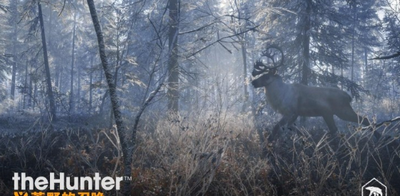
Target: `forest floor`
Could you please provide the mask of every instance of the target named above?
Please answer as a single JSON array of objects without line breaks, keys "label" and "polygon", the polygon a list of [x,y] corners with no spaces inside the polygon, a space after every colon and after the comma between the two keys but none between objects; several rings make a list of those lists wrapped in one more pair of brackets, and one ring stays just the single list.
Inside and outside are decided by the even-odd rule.
[{"label": "forest floor", "polygon": [[60,116],[57,121],[50,124],[50,120],[43,116],[39,114],[27,113],[20,112],[18,113],[4,114],[0,115],[0,131],[3,135],[4,133],[13,134],[17,134],[23,132],[31,132],[40,131],[44,129],[50,129],[51,127],[55,130],[75,129],[84,128],[96,128],[103,127],[103,128],[107,126],[107,121],[103,120],[100,120],[98,115],[93,116],[85,115],[64,116]]},{"label": "forest floor", "polygon": [[[152,121],[144,119],[137,135],[137,145],[135,150],[132,177],[132,195],[282,195],[345,195],[360,195],[361,186],[375,177],[388,187],[388,195],[399,195],[400,167],[400,152],[398,140],[400,126],[398,122],[373,130],[365,131],[349,125],[349,131],[338,136],[338,143],[334,144],[320,125],[307,129],[299,127],[294,131],[287,130],[282,131],[281,139],[263,149],[260,144],[260,138],[256,128],[247,116],[227,116],[223,118],[212,116],[192,118],[174,117]],[[119,176],[122,170],[121,153],[117,140],[118,136],[114,128],[107,128],[107,121],[98,116],[73,118],[62,117],[53,125],[53,129],[38,116],[21,115],[17,117],[1,116],[0,124],[0,195],[12,195],[13,185],[11,180],[13,173],[23,171],[32,176],[46,176],[51,172],[61,171],[73,176],[90,176],[97,172],[105,176]],[[377,139],[372,136],[374,130],[393,137],[384,137]],[[117,195],[116,191],[105,191],[106,195]],[[267,154],[262,156],[266,148]]]}]

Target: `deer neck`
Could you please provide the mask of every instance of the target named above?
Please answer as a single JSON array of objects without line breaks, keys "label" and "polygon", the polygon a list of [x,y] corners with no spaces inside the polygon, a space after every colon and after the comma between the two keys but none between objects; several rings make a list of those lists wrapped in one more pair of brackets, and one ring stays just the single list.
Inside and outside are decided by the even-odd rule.
[{"label": "deer neck", "polygon": [[280,112],[278,113],[284,114],[290,112],[289,108],[287,108],[288,104],[285,103],[288,101],[288,96],[291,96],[287,93],[291,91],[289,91],[290,85],[287,84],[283,82],[281,77],[280,76],[276,76],[277,78],[271,82],[268,86],[265,87],[265,91],[266,97],[268,101],[274,110]]}]

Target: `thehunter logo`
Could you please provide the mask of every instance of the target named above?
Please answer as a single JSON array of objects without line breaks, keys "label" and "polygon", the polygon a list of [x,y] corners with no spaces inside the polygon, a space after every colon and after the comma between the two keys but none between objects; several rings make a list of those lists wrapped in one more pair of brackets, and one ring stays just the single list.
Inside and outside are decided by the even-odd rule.
[{"label": "thehunter logo", "polygon": [[372,179],[362,186],[361,191],[361,195],[364,196],[387,196],[387,187],[382,183],[375,178]]},{"label": "thehunter logo", "polygon": [[[61,196],[65,195],[72,196],[76,195],[77,196],[101,196],[104,194],[98,191],[105,190],[120,190],[121,181],[123,181],[125,177],[117,177],[113,178],[108,176],[104,177],[100,177],[100,173],[95,173],[93,177],[86,176],[84,177],[72,177],[66,176],[62,171],[57,175],[54,173],[50,173],[49,178],[41,176],[35,178],[26,175],[23,171],[22,173],[14,173],[12,179],[14,183],[14,196],[27,196],[29,191],[31,196],[45,196],[49,195],[50,192],[52,196]],[[78,193],[76,194],[72,193],[67,191],[73,191]],[[47,195],[43,192],[36,192],[39,191],[46,191]]]}]

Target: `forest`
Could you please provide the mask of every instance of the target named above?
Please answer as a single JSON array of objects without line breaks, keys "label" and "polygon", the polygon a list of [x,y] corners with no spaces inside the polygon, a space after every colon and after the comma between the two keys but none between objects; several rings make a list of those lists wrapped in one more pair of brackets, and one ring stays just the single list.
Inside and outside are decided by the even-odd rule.
[{"label": "forest", "polygon": [[[81,191],[88,191],[88,195],[305,195],[400,195],[400,0],[112,0],[0,0],[0,195],[47,196],[83,195]],[[121,189],[68,190],[60,185],[54,190],[22,190],[15,185],[14,176],[22,172],[36,179],[52,175],[74,177],[122,177]],[[35,183],[27,181],[27,187]],[[264,81],[257,87],[257,81]]]}]

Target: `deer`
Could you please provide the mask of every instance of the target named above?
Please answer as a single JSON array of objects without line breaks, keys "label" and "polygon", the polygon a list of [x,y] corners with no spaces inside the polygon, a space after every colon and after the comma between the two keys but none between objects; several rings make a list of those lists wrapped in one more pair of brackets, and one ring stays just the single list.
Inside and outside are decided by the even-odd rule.
[{"label": "deer", "polygon": [[[267,101],[273,109],[282,115],[282,117],[278,123],[273,127],[272,132],[268,138],[268,142],[273,142],[277,135],[280,128],[286,125],[291,126],[299,116],[310,117],[323,117],[324,120],[329,130],[329,135],[334,136],[336,135],[338,129],[334,120],[334,115],[345,121],[361,123],[365,126],[369,126],[371,124],[367,120],[357,114],[351,106],[352,97],[344,91],[333,87],[316,87],[295,83],[289,84],[284,82],[281,76],[277,74],[277,69],[283,65],[284,57],[282,49],[276,46],[271,46],[262,52],[262,56],[266,57],[272,61],[272,66],[267,66],[263,61],[259,60],[256,61],[252,73],[253,79],[251,83],[254,88],[264,88]],[[280,53],[281,57],[279,61],[277,61],[276,55]]]}]

